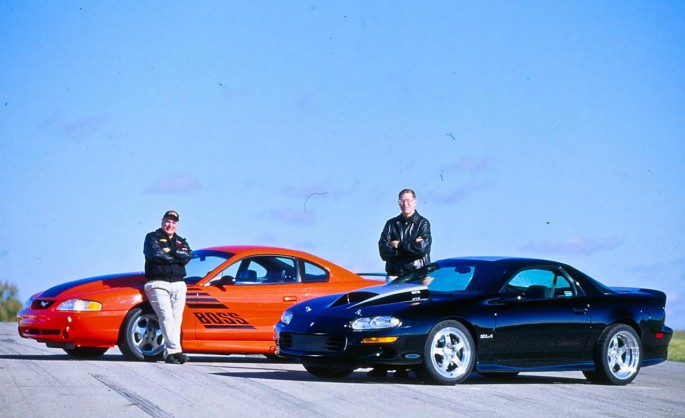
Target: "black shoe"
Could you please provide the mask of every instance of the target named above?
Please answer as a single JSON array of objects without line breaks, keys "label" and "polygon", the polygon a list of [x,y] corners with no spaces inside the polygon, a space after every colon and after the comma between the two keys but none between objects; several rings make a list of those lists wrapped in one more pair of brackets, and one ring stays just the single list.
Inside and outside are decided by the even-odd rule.
[{"label": "black shoe", "polygon": [[407,369],[401,369],[395,371],[393,377],[394,375],[394,378],[404,379],[409,378],[409,370]]},{"label": "black shoe", "polygon": [[388,370],[375,368],[367,372],[367,377],[372,377],[376,378],[381,377],[386,377],[387,375],[387,371]]},{"label": "black shoe", "polygon": [[180,364],[182,364],[186,363],[189,359],[189,358],[186,354],[182,353],[178,353],[177,355],[176,353],[176,358],[177,358]]},{"label": "black shoe", "polygon": [[165,359],[165,363],[170,364],[181,364],[176,354],[169,354]]}]

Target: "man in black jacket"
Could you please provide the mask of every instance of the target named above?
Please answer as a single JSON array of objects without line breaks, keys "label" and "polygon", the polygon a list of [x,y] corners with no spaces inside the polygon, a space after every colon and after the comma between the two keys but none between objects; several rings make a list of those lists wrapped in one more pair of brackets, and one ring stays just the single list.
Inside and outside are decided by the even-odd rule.
[{"label": "man in black jacket", "polygon": [[[386,262],[385,269],[387,274],[386,281],[389,281],[397,277],[408,273],[430,263],[430,252],[432,241],[429,221],[416,211],[416,199],[415,192],[410,189],[400,190],[398,203],[401,210],[401,214],[388,220],[383,229],[378,243],[380,256]],[[387,375],[387,367],[376,367],[366,374],[370,377],[383,377]],[[397,369],[393,375],[397,378],[408,378],[408,369]]]},{"label": "man in black jacket", "polygon": [[145,274],[147,281],[144,287],[144,291],[158,318],[165,341],[165,363],[182,364],[188,360],[188,356],[182,353],[181,340],[181,328],[187,288],[183,279],[186,275],[185,266],[192,257],[192,251],[184,238],[176,234],[179,218],[177,211],[169,210],[164,214],[160,228],[146,235],[144,244],[145,264]]},{"label": "man in black jacket", "polygon": [[381,258],[386,262],[385,268],[389,279],[408,273],[430,263],[430,253],[432,241],[429,221],[416,211],[416,199],[414,191],[410,189],[404,189],[399,194],[399,203],[401,214],[387,221],[381,234],[378,245]]}]

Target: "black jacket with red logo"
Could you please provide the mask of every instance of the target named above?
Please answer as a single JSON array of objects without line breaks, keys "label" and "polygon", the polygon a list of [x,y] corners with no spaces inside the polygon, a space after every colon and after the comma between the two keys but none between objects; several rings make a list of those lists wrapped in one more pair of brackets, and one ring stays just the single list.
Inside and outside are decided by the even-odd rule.
[{"label": "black jacket with red logo", "polygon": [[[170,239],[161,228],[146,235],[144,244],[145,266],[145,275],[148,280],[163,280],[171,282],[182,281],[186,275],[185,266],[192,257],[192,251],[187,243],[185,239],[176,234]],[[166,247],[170,250],[167,252],[163,251]]]},{"label": "black jacket with red logo", "polygon": [[[380,256],[386,263],[386,272],[391,276],[400,276],[430,263],[430,253],[432,241],[429,221],[416,211],[413,215],[407,219],[400,215],[387,221],[382,232],[378,243]],[[400,242],[398,248],[393,248],[390,242],[396,240]],[[415,242],[418,237],[423,239],[419,242]]]}]

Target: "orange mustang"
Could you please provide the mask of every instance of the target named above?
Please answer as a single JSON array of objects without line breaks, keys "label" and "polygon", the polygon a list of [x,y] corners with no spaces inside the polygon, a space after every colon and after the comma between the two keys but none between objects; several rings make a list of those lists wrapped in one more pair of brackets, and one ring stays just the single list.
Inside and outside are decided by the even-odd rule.
[{"label": "orange mustang", "polygon": [[[186,265],[188,290],[182,330],[183,352],[210,353],[256,353],[270,356],[274,354],[273,328],[284,310],[298,302],[322,295],[338,293],[372,285],[373,283],[328,261],[300,251],[260,246],[227,246],[194,250],[192,260]],[[143,289],[146,277],[141,273],[89,278],[58,285],[32,296],[18,315],[18,329],[20,336],[44,343],[49,347],[61,348],[73,357],[98,357],[116,344],[126,357],[153,360],[160,359],[164,348],[164,341],[157,318],[146,299]]]}]

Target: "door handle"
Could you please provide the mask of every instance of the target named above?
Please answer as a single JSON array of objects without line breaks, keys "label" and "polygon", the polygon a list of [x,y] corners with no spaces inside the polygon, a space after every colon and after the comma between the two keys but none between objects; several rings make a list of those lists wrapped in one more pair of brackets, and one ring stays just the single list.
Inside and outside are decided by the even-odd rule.
[{"label": "door handle", "polygon": [[284,296],[283,299],[284,302],[296,302],[297,300],[297,296]]},{"label": "door handle", "polygon": [[574,308],[574,313],[579,314],[587,314],[587,313],[589,309],[590,308],[587,307],[583,308]]}]

